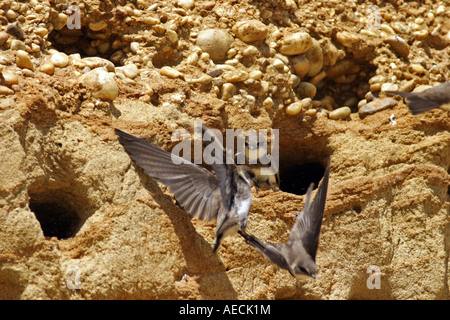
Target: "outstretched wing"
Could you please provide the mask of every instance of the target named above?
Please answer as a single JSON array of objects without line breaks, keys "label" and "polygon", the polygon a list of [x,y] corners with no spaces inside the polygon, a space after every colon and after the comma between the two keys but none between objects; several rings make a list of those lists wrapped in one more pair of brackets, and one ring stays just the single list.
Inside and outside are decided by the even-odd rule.
[{"label": "outstretched wing", "polygon": [[288,246],[294,246],[301,245],[314,260],[316,255],[318,247],[320,231],[321,228],[327,193],[330,167],[330,161],[328,161],[327,167],[326,167],[323,180],[319,187],[314,199],[311,204],[312,184],[308,189],[306,196],[306,199],[304,207],[302,211],[299,215],[288,239]]},{"label": "outstretched wing", "polygon": [[[126,133],[115,128],[115,132],[118,136],[120,142],[133,160],[151,177],[169,187],[170,192],[174,194],[175,198],[182,207],[193,217],[197,217],[203,220],[211,220],[216,217],[222,200],[219,185],[219,179],[207,170],[192,163],[184,159],[159,148],[143,140]],[[174,157],[181,163],[179,164],[173,163]]]},{"label": "outstretched wing", "polygon": [[408,99],[408,107],[413,115],[417,114],[422,113],[450,102],[450,82],[447,82],[423,91],[418,93],[412,92],[385,91],[386,93],[399,95]]}]

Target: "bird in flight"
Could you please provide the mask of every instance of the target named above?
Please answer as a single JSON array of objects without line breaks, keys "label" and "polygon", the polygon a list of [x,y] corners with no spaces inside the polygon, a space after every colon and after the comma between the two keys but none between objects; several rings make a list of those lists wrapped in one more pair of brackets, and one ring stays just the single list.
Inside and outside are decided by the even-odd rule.
[{"label": "bird in flight", "polygon": [[[216,237],[213,249],[214,253],[218,248],[222,239],[227,236],[235,234],[239,230],[245,231],[249,211],[252,199],[251,187],[254,183],[255,175],[248,166],[236,166],[230,156],[222,163],[212,163],[211,166],[215,174],[183,158],[168,152],[150,143],[115,128],[120,142],[133,160],[145,171],[147,175],[167,186],[179,204],[193,217],[209,221],[216,218]],[[208,144],[215,143],[219,150],[223,151],[224,160],[227,156],[227,152],[218,138],[213,131],[202,125],[203,138]]]},{"label": "bird in flight", "polygon": [[295,278],[310,277],[315,278],[317,268],[315,260],[319,242],[319,237],[321,228],[327,193],[330,167],[330,161],[328,161],[323,180],[312,202],[311,201],[313,184],[310,185],[306,194],[305,204],[302,210],[298,215],[295,223],[290,233],[287,243],[276,244],[269,242],[263,242],[256,237],[241,230],[237,232],[251,245],[267,258],[280,267],[289,271]]}]

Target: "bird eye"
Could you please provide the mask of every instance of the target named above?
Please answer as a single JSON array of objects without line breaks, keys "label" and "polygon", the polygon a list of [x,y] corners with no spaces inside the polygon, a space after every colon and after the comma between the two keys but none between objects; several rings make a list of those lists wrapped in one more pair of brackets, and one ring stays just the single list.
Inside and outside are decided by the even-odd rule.
[{"label": "bird eye", "polygon": [[308,274],[307,270],[305,268],[301,267],[300,266],[300,271],[305,274]]}]

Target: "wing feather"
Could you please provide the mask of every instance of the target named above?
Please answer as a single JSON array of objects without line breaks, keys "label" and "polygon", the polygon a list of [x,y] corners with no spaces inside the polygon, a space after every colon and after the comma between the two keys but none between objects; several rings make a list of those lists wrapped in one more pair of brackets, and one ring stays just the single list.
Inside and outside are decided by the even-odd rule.
[{"label": "wing feather", "polygon": [[[198,217],[205,220],[211,220],[216,217],[218,211],[222,200],[220,192],[219,179],[207,170],[198,166],[193,163],[159,148],[143,140],[128,134],[120,130],[116,129],[115,130],[120,142],[133,160],[152,178],[168,186],[170,191],[181,206],[187,210],[192,217]],[[182,163],[177,165],[173,162],[173,158]]]}]

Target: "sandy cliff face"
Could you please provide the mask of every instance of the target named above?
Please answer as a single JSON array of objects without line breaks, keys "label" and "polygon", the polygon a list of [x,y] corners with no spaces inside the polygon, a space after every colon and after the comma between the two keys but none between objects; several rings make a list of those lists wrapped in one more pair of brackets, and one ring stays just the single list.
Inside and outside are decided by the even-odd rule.
[{"label": "sandy cliff face", "polygon": [[[9,0],[0,5],[6,17],[0,28],[1,87],[0,103],[0,299],[449,299],[450,130],[449,111],[437,109],[412,117],[403,101],[369,114],[357,109],[372,99],[383,104],[385,84],[409,91],[420,84],[433,84],[449,80],[449,10],[445,3],[430,3],[399,12],[391,3],[379,7],[380,27],[369,29],[362,17],[369,4],[361,2],[343,6],[339,1],[309,4],[298,1],[280,1],[273,5],[253,2],[170,1],[164,6],[151,1],[137,1],[132,4],[89,0],[80,2],[81,29],[67,29],[73,11],[59,2],[27,2],[25,7]],[[247,231],[269,242],[285,242],[303,202],[303,196],[286,191],[285,183],[292,177],[299,180],[298,191],[310,182],[302,179],[320,179],[320,168],[332,150],[330,183],[317,258],[318,272],[315,280],[297,280],[265,259],[237,236],[225,239],[217,254],[212,253],[215,223],[196,220],[179,208],[165,186],[154,181],[132,162],[113,132],[116,127],[169,150],[174,146],[170,136],[178,127],[191,130],[196,119],[213,128],[279,129],[281,191],[254,188]],[[227,31],[222,48],[214,48],[225,55],[222,61],[196,42],[201,30],[217,28]],[[305,39],[290,48],[299,32],[311,36],[311,45]],[[105,68],[98,74],[87,74],[97,67]],[[17,21],[24,34],[11,27]],[[301,50],[309,46],[304,55],[288,50]],[[33,64],[27,67],[25,53]]]}]

